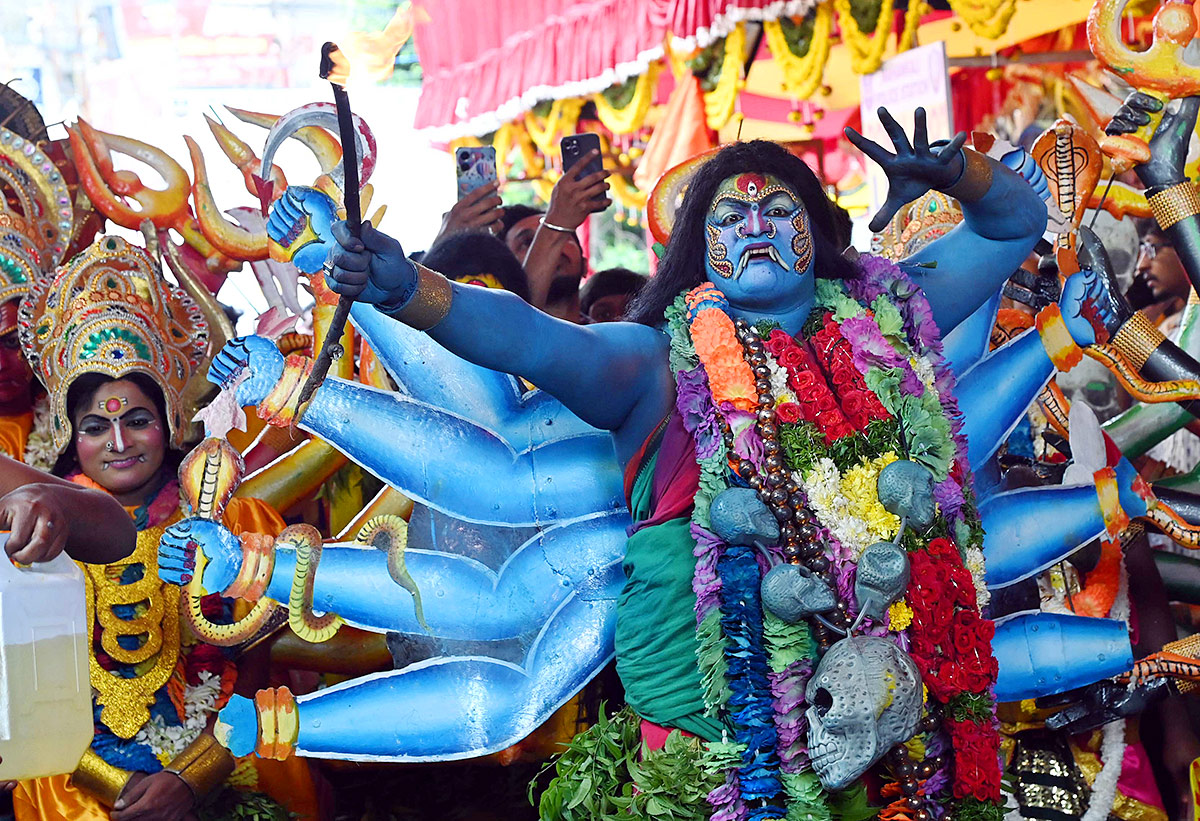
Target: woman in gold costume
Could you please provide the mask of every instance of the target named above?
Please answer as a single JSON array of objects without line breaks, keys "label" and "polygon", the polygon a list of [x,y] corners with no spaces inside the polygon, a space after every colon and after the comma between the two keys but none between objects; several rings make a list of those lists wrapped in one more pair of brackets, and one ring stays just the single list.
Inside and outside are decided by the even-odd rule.
[{"label": "woman in gold costume", "polygon": [[[193,613],[181,588],[159,581],[156,554],[161,531],[182,516],[177,470],[191,417],[183,393],[207,347],[207,327],[200,309],[182,291],[166,282],[150,254],[118,237],[102,237],[51,276],[39,278],[22,304],[19,321],[22,347],[49,394],[57,474],[83,486],[105,490],[124,506],[138,529],[137,547],[129,558],[108,565],[83,565],[93,629],[90,662],[96,735],[74,774],[20,782],[13,795],[16,816],[20,821],[255,818],[287,818],[284,808],[304,818],[316,818],[314,789],[307,765],[234,759],[212,738],[213,717],[232,693],[237,677],[236,650],[198,641],[189,624],[230,622],[236,603],[214,596],[205,597]],[[285,525],[274,509],[257,499],[233,499],[225,510],[225,523],[235,532],[278,533]],[[234,815],[237,806],[258,808],[258,814]]]}]

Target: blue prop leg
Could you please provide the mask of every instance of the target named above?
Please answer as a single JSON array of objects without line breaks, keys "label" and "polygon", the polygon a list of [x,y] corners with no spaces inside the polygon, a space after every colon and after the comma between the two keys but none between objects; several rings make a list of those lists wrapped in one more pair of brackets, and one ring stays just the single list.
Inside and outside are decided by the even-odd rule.
[{"label": "blue prop leg", "polygon": [[[557,611],[531,647],[522,666],[480,657],[441,658],[419,663],[402,670],[357,679],[297,699],[299,731],[295,749],[299,755],[342,759],[405,762],[451,760],[475,757],[505,749],[528,735],[595,675],[614,656],[615,601],[624,580],[618,565],[606,570],[603,596],[590,601],[572,595]],[[219,717],[231,729],[226,744],[237,756],[253,750],[258,729],[251,701],[235,696]]]},{"label": "blue prop leg", "polygon": [[964,428],[968,442],[968,459],[973,470],[979,469],[996,451],[1009,435],[1027,409],[1054,374],[1054,368],[1036,331],[1026,331],[991,353],[960,377],[957,384],[957,396],[964,419]]},{"label": "blue prop leg", "polygon": [[[430,634],[438,638],[490,641],[533,635],[569,595],[586,602],[607,595],[603,582],[613,567],[618,569],[625,550],[627,514],[612,513],[548,529],[518,548],[497,571],[469,557],[429,550],[406,550],[405,565],[421,595],[423,610]],[[337,613],[351,625],[376,632],[426,633],[416,619],[413,595],[392,580],[386,566],[387,555],[377,549],[354,545],[326,545],[314,581],[314,610]],[[274,569],[265,594],[279,601],[287,601],[295,566],[295,550],[283,545],[277,549]]]}]

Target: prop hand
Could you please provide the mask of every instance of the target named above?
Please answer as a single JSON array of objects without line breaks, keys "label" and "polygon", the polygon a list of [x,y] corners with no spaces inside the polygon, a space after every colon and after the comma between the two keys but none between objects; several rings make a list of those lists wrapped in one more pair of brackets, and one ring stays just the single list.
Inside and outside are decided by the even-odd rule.
[{"label": "prop hand", "polygon": [[1161,111],[1163,104],[1159,99],[1143,92],[1135,91],[1128,95],[1104,129],[1106,135],[1120,135],[1132,133],[1149,124],[1151,120],[1151,114]]},{"label": "prop hand", "polygon": [[162,535],[158,550],[159,576],[165,582],[182,586],[192,580],[197,562],[196,555],[199,551],[207,561],[201,581],[205,593],[221,593],[234,581],[241,567],[243,552],[240,540],[221,524],[207,519],[189,518],[170,526]]},{"label": "prop hand", "polygon": [[283,262],[291,261],[299,271],[310,274],[319,271],[326,261],[333,243],[332,225],[336,217],[336,205],[328,195],[315,188],[291,185],[271,207],[266,227],[269,239],[280,247]]},{"label": "prop hand", "polygon": [[1076,343],[1082,347],[1108,341],[1117,330],[1134,312],[1122,295],[1106,251],[1097,236],[1085,225],[1078,229],[1079,244],[1077,254],[1081,270],[1066,280],[1059,304],[1067,329]]},{"label": "prop hand", "polygon": [[580,177],[590,160],[600,155],[598,151],[592,149],[567,171],[554,186],[545,218],[548,223],[562,227],[574,229],[579,227],[590,213],[603,211],[612,203],[607,194],[610,187],[606,180],[610,173],[606,170]]},{"label": "prop hand", "polygon": [[261,336],[237,337],[227,343],[213,360],[207,376],[208,381],[224,388],[230,387],[248,370],[249,374],[237,387],[236,399],[240,407],[258,406],[278,382],[283,373],[285,362],[283,356],[274,343]]},{"label": "prop hand", "polygon": [[[1194,133],[1200,105],[1200,96],[1192,96],[1170,103],[1149,143],[1151,158],[1148,162],[1136,166],[1135,170],[1140,180],[1149,188],[1171,185],[1184,181],[1187,177],[1184,170],[1187,160],[1189,144]],[[1131,105],[1133,94],[1122,106],[1118,116],[1128,108],[1130,112],[1129,121],[1134,123],[1133,111],[1142,111],[1147,122],[1149,118],[1145,112],[1159,110],[1162,104],[1156,109],[1143,102],[1138,105]]]},{"label": "prop hand", "polygon": [[195,800],[190,787],[175,773],[161,771],[130,782],[113,807],[112,821],[181,821],[190,817]]},{"label": "prop hand", "polygon": [[961,132],[946,144],[934,149],[929,145],[925,109],[916,109],[913,139],[911,146],[903,129],[884,107],[878,110],[878,116],[895,149],[895,155],[850,128],[845,129],[845,136],[866,155],[879,165],[888,177],[889,189],[886,201],[869,225],[873,232],[882,231],[902,207],[932,189],[943,189],[953,184],[963,172],[963,161],[960,151],[966,140],[966,132]]},{"label": "prop hand", "polygon": [[354,237],[343,220],[334,225],[333,234],[337,243],[329,258],[328,280],[331,290],[369,304],[401,307],[415,292],[417,281],[417,269],[415,264],[407,258],[399,242],[364,222],[361,228],[361,239]]},{"label": "prop hand", "polygon": [[502,224],[502,201],[498,194],[498,183],[490,183],[475,190],[459,201],[447,212],[443,215],[442,225],[433,244],[437,243],[441,238],[460,232],[475,230],[486,230],[497,233]]}]

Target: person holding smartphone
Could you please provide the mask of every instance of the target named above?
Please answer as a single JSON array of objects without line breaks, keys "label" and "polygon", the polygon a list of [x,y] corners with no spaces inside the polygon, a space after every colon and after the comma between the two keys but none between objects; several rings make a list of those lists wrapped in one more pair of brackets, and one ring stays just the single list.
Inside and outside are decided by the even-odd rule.
[{"label": "person holding smartphone", "polygon": [[595,168],[600,156],[599,149],[590,149],[566,170],[554,187],[547,211],[539,220],[524,260],[524,265],[529,284],[530,303],[549,314],[576,323],[582,321],[579,305],[579,284],[585,269],[585,256],[575,232],[591,213],[603,211],[612,203],[608,196],[607,170],[588,171]]}]

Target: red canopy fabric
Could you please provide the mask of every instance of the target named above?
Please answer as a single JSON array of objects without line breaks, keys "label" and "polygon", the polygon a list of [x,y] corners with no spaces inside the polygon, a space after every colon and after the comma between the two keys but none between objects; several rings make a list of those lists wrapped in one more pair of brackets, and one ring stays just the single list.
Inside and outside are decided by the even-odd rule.
[{"label": "red canopy fabric", "polygon": [[702,46],[728,33],[739,20],[767,20],[806,13],[816,0],[527,0],[499,0],[485,4],[475,0],[413,0],[420,11],[414,37],[424,77],[415,123],[418,128],[436,129],[435,139],[487,132],[531,109],[538,101],[590,94],[643,72],[650,62],[663,56],[663,45],[668,34]]}]

